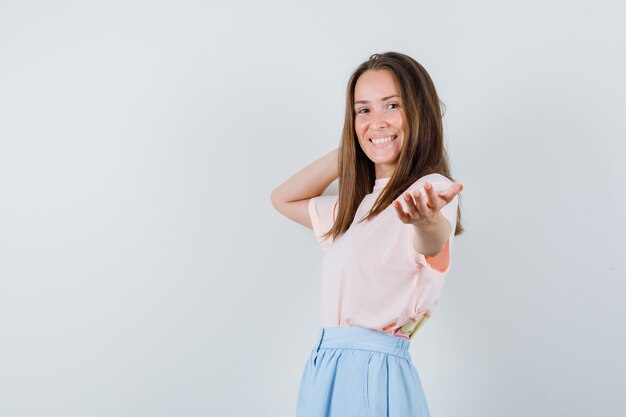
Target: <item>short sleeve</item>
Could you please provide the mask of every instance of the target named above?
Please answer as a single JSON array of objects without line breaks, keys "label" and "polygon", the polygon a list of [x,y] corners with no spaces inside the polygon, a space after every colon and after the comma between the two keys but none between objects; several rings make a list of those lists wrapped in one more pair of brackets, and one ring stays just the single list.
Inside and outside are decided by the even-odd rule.
[{"label": "short sleeve", "polygon": [[330,244],[331,246],[333,240],[332,237],[322,238],[323,235],[331,229],[336,218],[336,211],[338,200],[338,195],[320,195],[309,200],[308,209],[314,234],[316,238],[325,251]]},{"label": "short sleeve", "polygon": [[[443,216],[450,224],[450,232],[447,240],[442,250],[436,255],[432,257],[422,255],[417,253],[413,247],[413,230],[411,230],[409,242],[409,248],[412,261],[435,270],[437,272],[444,273],[448,272],[451,261],[452,245],[457,222],[458,200],[458,194],[447,204],[440,209]],[[439,192],[447,189],[453,182],[446,177],[440,174],[430,174],[421,178],[412,185],[407,191],[411,191],[418,189],[423,190],[424,182],[427,180],[432,184],[435,190]]]}]

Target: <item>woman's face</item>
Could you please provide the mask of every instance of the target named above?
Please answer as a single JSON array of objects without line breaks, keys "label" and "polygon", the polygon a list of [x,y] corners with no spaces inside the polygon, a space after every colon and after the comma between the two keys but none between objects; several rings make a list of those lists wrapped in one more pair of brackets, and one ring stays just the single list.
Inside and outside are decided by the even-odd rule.
[{"label": "woman's face", "polygon": [[[402,98],[393,73],[386,69],[366,70],[356,82],[354,95],[355,129],[360,145],[365,154],[374,162],[376,178],[382,178],[391,177],[398,161],[404,138],[404,116]],[[377,139],[381,139],[383,143],[378,143]]]}]

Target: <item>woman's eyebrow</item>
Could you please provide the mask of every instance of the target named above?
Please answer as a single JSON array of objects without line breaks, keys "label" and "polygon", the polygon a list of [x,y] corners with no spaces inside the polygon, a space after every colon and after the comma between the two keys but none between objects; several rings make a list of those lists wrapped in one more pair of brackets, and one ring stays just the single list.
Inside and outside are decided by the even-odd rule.
[{"label": "woman's eyebrow", "polygon": [[[384,97],[380,100],[383,101],[384,101],[390,98],[397,97],[399,97],[399,95],[395,94],[390,96]],[[369,103],[369,101],[365,100],[358,100],[360,101],[355,101],[354,105],[355,104],[364,103]]]}]

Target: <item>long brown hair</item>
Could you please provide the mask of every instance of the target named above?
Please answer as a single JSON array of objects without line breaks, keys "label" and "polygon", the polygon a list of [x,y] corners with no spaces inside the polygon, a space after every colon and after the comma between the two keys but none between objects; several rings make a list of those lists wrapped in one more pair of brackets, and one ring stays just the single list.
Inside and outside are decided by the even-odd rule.
[{"label": "long brown hair", "polygon": [[[372,192],[375,179],[375,166],[360,147],[355,131],[354,91],[357,80],[367,70],[387,69],[393,73],[400,88],[403,105],[402,109],[404,117],[404,140],[397,165],[389,181],[369,212],[361,221],[369,220],[380,213],[422,176],[432,173],[438,173],[454,181],[450,174],[447,154],[443,142],[443,128],[440,102],[433,83],[427,71],[413,58],[398,52],[387,52],[380,54],[374,54],[366,61],[356,68],[349,80],[346,93],[346,105],[345,118],[338,159],[339,188],[338,211],[334,225],[324,236],[332,235],[333,239],[347,231],[354,219],[357,210],[365,195]],[[459,199],[455,236],[465,231],[461,224],[460,195],[457,195]]]}]

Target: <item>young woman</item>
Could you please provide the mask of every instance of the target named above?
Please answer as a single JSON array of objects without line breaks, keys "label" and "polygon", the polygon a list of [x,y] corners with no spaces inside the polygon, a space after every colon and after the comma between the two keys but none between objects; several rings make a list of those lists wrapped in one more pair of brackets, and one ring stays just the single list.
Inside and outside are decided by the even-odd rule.
[{"label": "young woman", "polygon": [[[446,275],[450,268],[453,236],[462,233],[458,195],[464,186],[452,180],[443,141],[442,117],[439,100],[431,78],[420,64],[410,57],[395,51],[373,55],[355,70],[348,83],[344,127],[340,147],[302,169],[273,191],[272,202],[275,208],[290,219],[311,228],[324,250],[321,291],[321,325],[316,343],[305,366],[300,383],[296,417],[421,417],[430,415],[419,376],[408,351],[410,340],[432,313],[439,300]],[[339,195],[320,195],[338,177]]]}]

